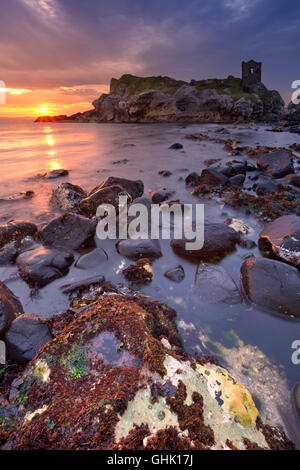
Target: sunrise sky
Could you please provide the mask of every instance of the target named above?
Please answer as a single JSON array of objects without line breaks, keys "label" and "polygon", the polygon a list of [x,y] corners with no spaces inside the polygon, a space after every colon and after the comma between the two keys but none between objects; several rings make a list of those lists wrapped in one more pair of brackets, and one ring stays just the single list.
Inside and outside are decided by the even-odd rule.
[{"label": "sunrise sky", "polygon": [[230,74],[240,76],[240,61],[252,58],[263,62],[263,82],[270,88],[278,89],[287,102],[291,94],[291,83],[295,80],[300,80],[299,55],[300,31],[300,0],[108,0],[0,0],[0,79],[6,84],[6,104],[0,104],[0,117],[38,116],[42,114],[70,114],[91,108],[91,101],[107,90],[111,77],[120,77],[124,72],[139,75],[167,75],[186,80],[215,77],[223,78]]}]

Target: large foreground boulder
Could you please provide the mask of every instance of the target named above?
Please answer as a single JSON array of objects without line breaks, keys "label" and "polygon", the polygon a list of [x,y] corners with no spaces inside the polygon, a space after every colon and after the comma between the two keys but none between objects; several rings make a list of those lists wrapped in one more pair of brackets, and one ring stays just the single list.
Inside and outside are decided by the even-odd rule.
[{"label": "large foreground boulder", "polygon": [[260,235],[260,242],[261,246],[265,245],[270,246],[274,254],[280,258],[300,268],[300,217],[293,215],[287,215],[278,218],[266,225]]},{"label": "large foreground boulder", "polygon": [[142,197],[144,192],[144,183],[140,180],[130,180],[123,178],[118,177],[110,176],[102,183],[98,189],[101,187],[102,188],[112,186],[119,186],[123,188],[130,195],[132,199],[135,199],[139,197]]},{"label": "large foreground boulder", "polygon": [[37,229],[36,225],[26,220],[19,220],[15,221],[12,221],[5,224],[0,225],[0,247],[2,247],[6,244],[13,241],[17,241],[21,240],[27,236],[32,236],[36,233]]},{"label": "large foreground boulder", "polygon": [[92,192],[85,198],[80,201],[79,208],[81,213],[89,217],[94,217],[97,213],[98,206],[107,204],[111,205],[118,211],[120,202],[119,198],[122,196],[126,196],[129,204],[131,201],[131,197],[128,192],[118,185],[103,187],[97,188]]},{"label": "large foreground boulder", "polygon": [[38,246],[18,255],[17,262],[20,274],[24,281],[28,283],[30,286],[39,288],[44,286],[56,279],[64,276],[67,272],[74,259],[73,254],[67,251],[48,249],[42,246]]},{"label": "large foreground boulder", "polygon": [[263,309],[268,309],[288,316],[300,318],[300,276],[299,271],[295,268],[286,264],[274,260],[262,258],[249,258],[243,264],[241,268],[241,278],[244,291],[249,300]]},{"label": "large foreground boulder", "polygon": [[38,237],[45,246],[68,250],[76,250],[85,245],[88,245],[92,240],[95,234],[96,228],[96,221],[83,217],[83,216],[71,213],[66,213],[54,219],[38,232]]},{"label": "large foreground boulder", "polygon": [[235,245],[240,241],[240,234],[224,224],[206,222],[204,226],[204,244],[202,248],[198,250],[188,250],[186,247],[186,243],[191,242],[185,238],[181,239],[175,239],[171,241],[171,246],[177,254],[188,257],[206,261],[209,260],[218,259],[235,250]]},{"label": "large foreground boulder", "polygon": [[6,334],[5,341],[6,343],[8,359],[16,363],[21,364],[25,363],[31,360],[42,346],[53,339],[50,333],[49,328],[46,322],[31,314],[23,314],[13,321],[13,322]]},{"label": "large foreground boulder", "polygon": [[18,315],[23,313],[23,308],[19,300],[7,286],[0,281],[0,338],[16,317]]},{"label": "large foreground boulder", "polygon": [[20,411],[12,438],[7,441],[6,448],[18,450],[33,449],[107,449],[114,450],[163,449],[186,450],[206,449],[293,448],[293,444],[280,431],[263,425],[251,396],[247,389],[226,370],[207,359],[197,359],[184,352],[173,320],[176,312],[163,304],[137,297],[126,297],[112,294],[99,299],[74,318],[55,339],[44,346],[29,364],[23,375],[18,395],[15,399]]}]

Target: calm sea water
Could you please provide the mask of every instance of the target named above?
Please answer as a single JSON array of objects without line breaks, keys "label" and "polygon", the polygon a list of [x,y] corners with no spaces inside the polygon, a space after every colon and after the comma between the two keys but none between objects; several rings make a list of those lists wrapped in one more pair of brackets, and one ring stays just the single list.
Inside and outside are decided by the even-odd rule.
[{"label": "calm sea water", "polygon": [[[187,203],[200,201],[191,196],[183,181],[178,181],[180,176],[184,177],[191,171],[201,172],[205,158],[226,158],[223,146],[208,141],[198,142],[184,139],[185,134],[196,132],[206,132],[222,137],[214,132],[218,126],[210,125],[149,124],[145,125],[125,124],[44,124],[18,120],[0,120],[0,221],[5,222],[12,219],[29,219],[39,224],[51,219],[54,214],[48,204],[52,191],[60,182],[69,181],[89,191],[109,175],[121,176],[144,181],[146,195],[149,189],[158,189],[165,187],[176,191],[175,198]],[[300,339],[300,322],[259,310],[245,302],[235,305],[214,303],[213,299],[202,301],[192,298],[191,293],[198,267],[195,263],[181,259],[172,252],[168,241],[162,241],[163,257],[153,263],[154,279],[151,284],[140,289],[144,294],[167,302],[179,312],[177,322],[187,350],[191,352],[215,354],[249,388],[262,415],[267,421],[284,426],[294,440],[300,443],[300,424],[292,401],[292,390],[295,383],[300,381],[300,367],[291,363],[291,344],[296,339]],[[65,278],[57,280],[39,291],[38,295],[32,296],[29,287],[19,278],[16,266],[0,268],[0,278],[22,301],[24,310],[45,318],[68,307],[68,298],[61,293],[60,287],[64,284],[98,274],[104,274],[107,280],[117,284],[125,284],[120,270],[131,262],[117,254],[114,241],[95,242],[106,251],[108,259],[89,264],[83,270],[73,266]],[[300,141],[298,136],[287,133],[271,133],[265,131],[265,126],[239,126],[227,126],[231,133],[230,137],[236,138],[246,145],[261,145],[284,146]],[[205,201],[205,216],[207,220],[222,222],[230,216],[241,218],[254,230],[250,237],[256,241],[262,226],[253,218],[223,207],[221,203]],[[228,256],[220,263],[240,286],[240,268],[245,256],[251,252],[256,256],[261,256],[257,247],[250,251],[239,247],[236,252]],[[164,277],[164,271],[179,264],[184,267],[186,276],[181,284],[173,284]],[[50,181],[40,179],[37,175],[56,168],[64,168],[70,170],[69,177]],[[34,198],[27,200],[5,202],[6,198],[29,190],[34,192]],[[169,146],[175,142],[181,142],[185,145],[183,151],[169,150]],[[168,179],[158,175],[158,170],[168,169],[173,173]]]}]

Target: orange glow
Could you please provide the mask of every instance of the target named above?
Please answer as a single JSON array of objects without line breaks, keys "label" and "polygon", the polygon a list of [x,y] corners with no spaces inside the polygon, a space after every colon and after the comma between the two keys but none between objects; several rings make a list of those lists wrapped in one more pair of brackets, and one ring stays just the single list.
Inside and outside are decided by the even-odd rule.
[{"label": "orange glow", "polygon": [[46,114],[45,115],[49,113],[49,111],[48,107],[44,105],[45,106],[41,106],[38,111],[42,114]]}]

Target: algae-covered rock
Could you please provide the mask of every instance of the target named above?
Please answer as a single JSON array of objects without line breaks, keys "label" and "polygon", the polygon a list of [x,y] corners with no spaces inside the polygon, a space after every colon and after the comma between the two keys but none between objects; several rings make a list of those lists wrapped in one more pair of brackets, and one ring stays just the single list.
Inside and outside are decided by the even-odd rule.
[{"label": "algae-covered rock", "polygon": [[6,448],[19,449],[197,449],[293,448],[293,444],[280,432],[262,424],[253,400],[248,390],[225,369],[207,359],[195,359],[184,351],[174,323],[176,312],[164,304],[137,296],[129,297],[112,294],[103,297],[83,310],[50,342],[44,346],[29,364],[22,377],[18,394],[14,399],[18,406],[18,419],[14,426],[13,439],[7,434]]}]

